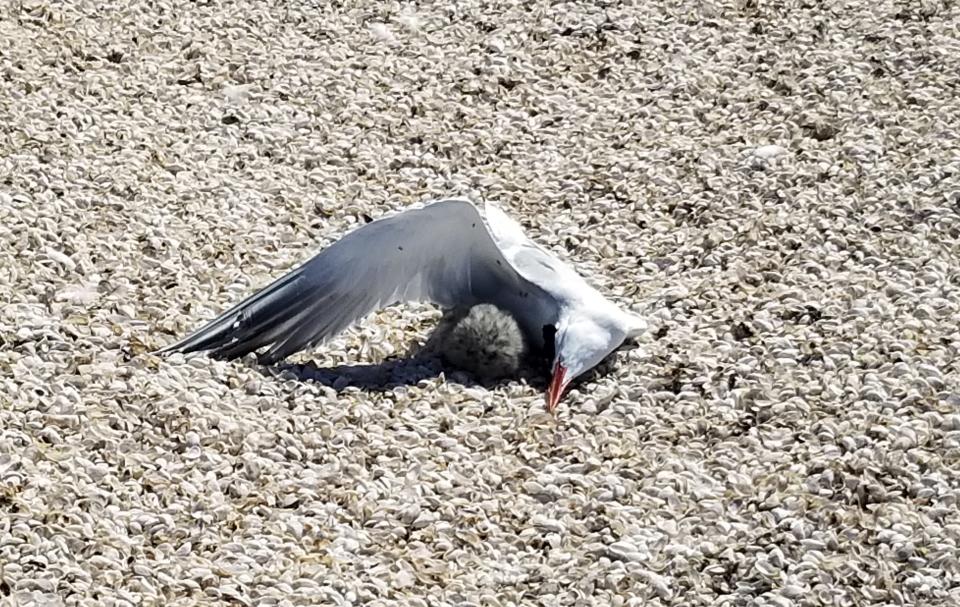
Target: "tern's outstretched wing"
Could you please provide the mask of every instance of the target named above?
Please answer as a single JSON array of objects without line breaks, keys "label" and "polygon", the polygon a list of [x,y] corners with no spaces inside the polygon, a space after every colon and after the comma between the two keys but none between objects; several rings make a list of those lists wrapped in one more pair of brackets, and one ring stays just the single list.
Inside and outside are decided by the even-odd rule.
[{"label": "tern's outstretched wing", "polygon": [[492,236],[502,254],[506,257],[515,270],[526,280],[559,299],[573,301],[579,299],[584,293],[596,292],[570,265],[541,248],[525,235],[521,226],[497,207],[487,203],[485,210],[486,218]]},{"label": "tern's outstretched wing", "polygon": [[450,307],[486,302],[502,305],[524,299],[539,289],[520,276],[505,259],[490,234],[477,208],[469,201],[450,198],[375,221],[355,229],[299,267],[237,305],[190,336],[160,352],[183,352],[208,351],[216,358],[234,359],[266,346],[270,347],[259,359],[268,365],[339,333],[354,322],[381,307],[402,301],[424,300]]},{"label": "tern's outstretched wing", "polygon": [[514,269],[523,279],[541,289],[546,296],[547,301],[564,302],[568,305],[577,304],[589,310],[608,309],[610,314],[618,320],[627,336],[635,338],[647,330],[647,323],[642,317],[621,310],[593,287],[570,265],[540,247],[525,235],[521,226],[495,206],[488,204],[485,209],[485,213],[490,232],[500,251]]}]

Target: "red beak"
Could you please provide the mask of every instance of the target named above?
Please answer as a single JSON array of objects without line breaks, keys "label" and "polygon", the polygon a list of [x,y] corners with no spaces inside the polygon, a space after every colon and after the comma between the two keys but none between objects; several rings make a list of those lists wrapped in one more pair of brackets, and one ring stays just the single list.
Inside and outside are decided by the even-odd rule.
[{"label": "red beak", "polygon": [[551,413],[555,410],[567,385],[565,378],[568,369],[558,362],[555,366],[553,371],[552,378],[547,390],[547,411]]}]

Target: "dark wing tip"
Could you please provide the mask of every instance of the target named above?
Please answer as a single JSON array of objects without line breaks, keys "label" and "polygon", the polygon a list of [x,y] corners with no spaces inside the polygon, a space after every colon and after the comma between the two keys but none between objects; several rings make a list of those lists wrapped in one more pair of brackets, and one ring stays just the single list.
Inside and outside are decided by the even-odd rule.
[{"label": "dark wing tip", "polygon": [[301,288],[302,272],[298,269],[280,278],[206,324],[180,341],[156,351],[158,355],[181,353],[207,352],[210,357],[221,360],[232,360],[241,357],[266,345],[276,338],[274,331],[300,312],[298,305],[302,297]]}]

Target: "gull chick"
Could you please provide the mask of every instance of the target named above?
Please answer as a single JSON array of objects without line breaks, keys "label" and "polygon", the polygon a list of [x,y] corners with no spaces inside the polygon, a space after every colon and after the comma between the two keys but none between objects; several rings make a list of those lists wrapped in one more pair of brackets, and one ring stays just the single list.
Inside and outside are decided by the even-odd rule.
[{"label": "gull chick", "polygon": [[529,347],[552,353],[551,376],[546,396],[547,409],[553,411],[572,380],[597,365],[626,340],[641,334],[647,327],[645,320],[622,309],[586,282],[571,266],[535,244],[524,233],[520,225],[489,202],[482,210],[468,200],[455,198],[430,202],[358,227],[292,271],[236,305],[183,340],[163,349],[158,353],[207,351],[215,358],[234,359],[265,348],[258,356],[261,364],[272,364],[332,337],[375,310],[402,301],[428,301],[450,309],[466,309],[485,303],[511,314]]},{"label": "gull chick", "polygon": [[425,347],[426,351],[436,352],[446,364],[467,371],[482,380],[498,380],[517,374],[531,353],[520,327],[512,315],[490,304],[479,304],[468,309],[458,308],[445,313]]}]

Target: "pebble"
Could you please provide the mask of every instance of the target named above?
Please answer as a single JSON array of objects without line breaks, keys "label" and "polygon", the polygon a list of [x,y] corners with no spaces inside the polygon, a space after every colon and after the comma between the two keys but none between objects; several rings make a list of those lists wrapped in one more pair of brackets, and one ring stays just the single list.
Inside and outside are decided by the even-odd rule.
[{"label": "pebble", "polygon": [[787,153],[786,148],[778,145],[764,145],[754,149],[752,153],[755,156],[762,159],[770,159]]}]

